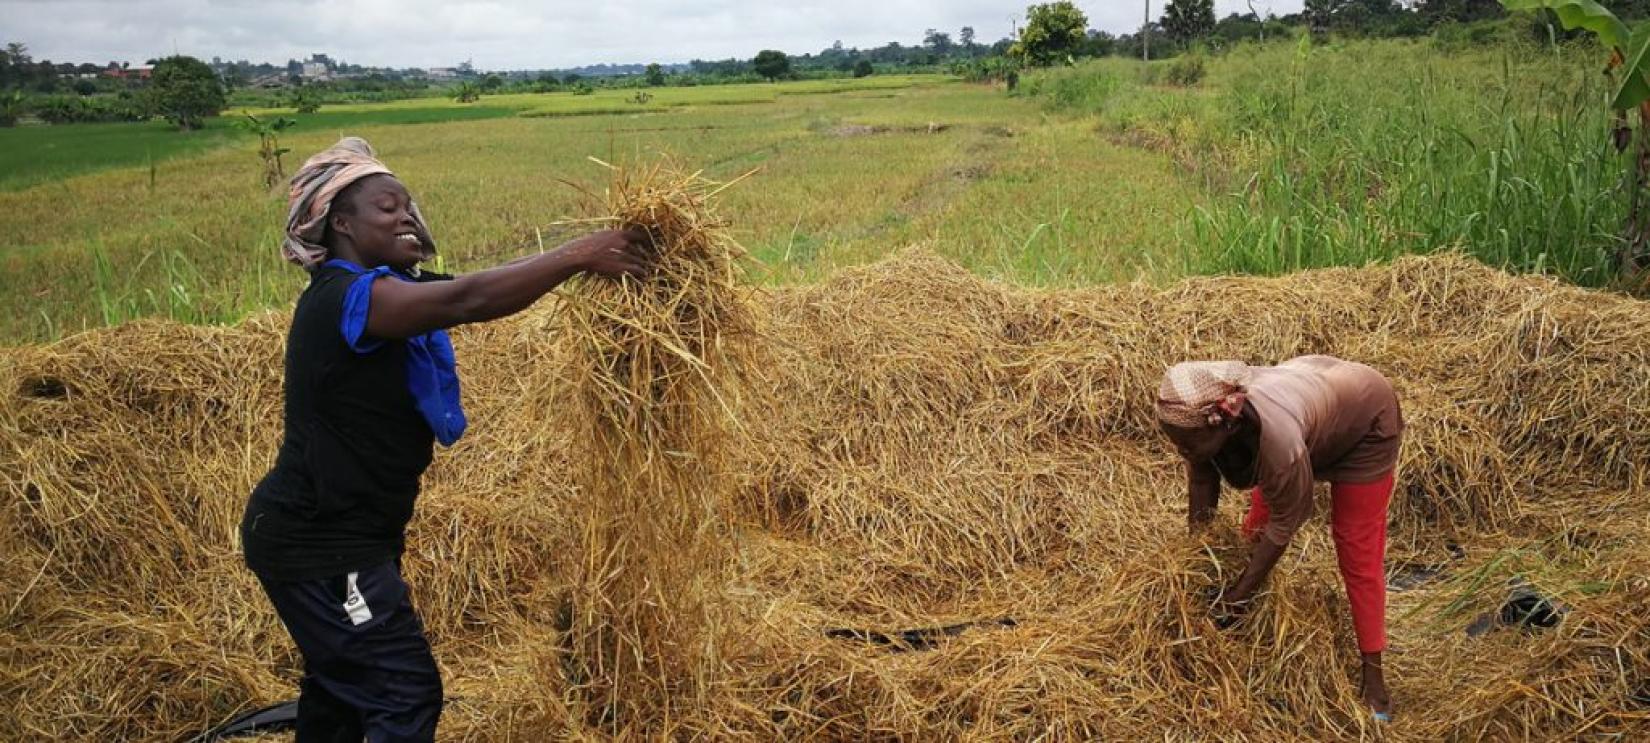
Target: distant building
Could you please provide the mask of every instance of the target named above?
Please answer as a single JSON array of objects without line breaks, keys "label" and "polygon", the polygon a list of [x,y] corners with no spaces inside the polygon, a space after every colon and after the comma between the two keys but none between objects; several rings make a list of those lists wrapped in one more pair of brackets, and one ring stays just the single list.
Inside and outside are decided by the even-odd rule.
[{"label": "distant building", "polygon": [[126,80],[147,80],[151,78],[153,70],[153,66],[129,67],[124,68],[111,65],[102,74],[107,77]]},{"label": "distant building", "polygon": [[427,78],[431,80],[452,80],[458,78],[458,71],[453,68],[428,68],[425,72]]},{"label": "distant building", "polygon": [[329,65],[324,62],[318,62],[313,60],[302,63],[302,68],[301,77],[307,81],[325,81],[331,79],[331,71]]},{"label": "distant building", "polygon": [[288,75],[283,71],[257,77],[250,81],[250,86],[254,88],[265,89],[271,89],[284,88],[288,86]]}]

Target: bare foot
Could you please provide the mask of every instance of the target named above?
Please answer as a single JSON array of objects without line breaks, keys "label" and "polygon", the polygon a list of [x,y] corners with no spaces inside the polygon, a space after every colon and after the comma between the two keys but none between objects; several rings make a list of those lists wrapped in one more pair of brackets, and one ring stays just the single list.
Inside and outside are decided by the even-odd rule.
[{"label": "bare foot", "polygon": [[1380,652],[1362,655],[1362,700],[1377,715],[1389,719],[1392,713],[1393,705],[1385,683]]}]

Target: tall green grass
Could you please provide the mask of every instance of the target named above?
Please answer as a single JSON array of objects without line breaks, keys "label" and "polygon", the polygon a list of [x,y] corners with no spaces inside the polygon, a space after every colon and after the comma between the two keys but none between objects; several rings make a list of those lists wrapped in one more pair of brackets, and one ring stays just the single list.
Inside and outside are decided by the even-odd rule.
[{"label": "tall green grass", "polygon": [[1115,60],[1047,74],[1027,87],[1059,109],[1096,114],[1106,136],[1169,153],[1218,195],[1209,205],[1193,209],[1180,227],[1188,242],[1183,257],[1187,272],[1273,274],[1306,268],[1387,260],[1396,255],[1458,249],[1510,270],[1552,272],[1582,285],[1610,285],[1627,207],[1623,184],[1629,161],[1611,148],[1607,88],[1596,47],[1559,48],[1511,43],[1463,48],[1422,41],[1362,41],[1319,48],[1295,42],[1240,48],[1211,62],[1209,79],[1197,88],[1179,89],[1148,85],[1154,74],[1137,63]]}]

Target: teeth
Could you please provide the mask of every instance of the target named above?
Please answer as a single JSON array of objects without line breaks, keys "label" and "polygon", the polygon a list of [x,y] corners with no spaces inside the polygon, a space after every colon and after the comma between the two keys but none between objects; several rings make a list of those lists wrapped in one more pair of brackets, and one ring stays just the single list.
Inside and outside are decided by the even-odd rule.
[{"label": "teeth", "polygon": [[414,234],[407,234],[399,235],[397,239],[418,242],[418,237]]}]

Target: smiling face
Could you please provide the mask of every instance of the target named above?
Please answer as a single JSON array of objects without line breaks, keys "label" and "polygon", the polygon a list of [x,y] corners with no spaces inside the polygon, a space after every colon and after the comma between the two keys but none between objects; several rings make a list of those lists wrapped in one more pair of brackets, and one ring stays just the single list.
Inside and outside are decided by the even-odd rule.
[{"label": "smiling face", "polygon": [[419,229],[411,211],[411,198],[404,186],[393,175],[381,174],[361,179],[342,190],[334,201],[329,222],[329,246],[335,256],[355,262],[368,269],[386,266],[402,271],[411,270],[425,255],[425,242],[428,238]]}]

